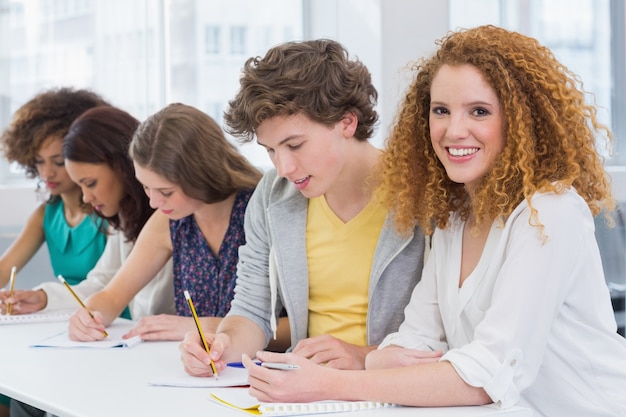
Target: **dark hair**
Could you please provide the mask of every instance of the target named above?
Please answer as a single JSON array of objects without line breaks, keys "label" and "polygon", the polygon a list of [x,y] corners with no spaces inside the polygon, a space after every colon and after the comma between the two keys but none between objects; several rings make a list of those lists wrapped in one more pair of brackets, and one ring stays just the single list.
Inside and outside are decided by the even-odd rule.
[{"label": "dark hair", "polygon": [[125,192],[120,204],[120,210],[116,215],[106,218],[112,226],[123,231],[125,237],[130,241],[135,241],[141,229],[154,210],[150,206],[141,184],[136,180],[133,163],[128,154],[128,149],[134,133],[140,122],[126,112],[115,107],[103,106],[86,111],[72,124],[63,142],[63,154],[65,159],[77,162],[96,164],[105,164],[118,174]]},{"label": "dark hair", "polygon": [[377,98],[377,92],[371,82],[371,76],[367,68],[358,60],[350,60],[347,50],[336,41],[325,39],[307,41],[284,43],[270,49],[263,58],[257,57],[248,59],[244,66],[240,80],[240,88],[235,98],[229,102],[229,107],[224,117],[228,132],[243,141],[251,141],[257,128],[264,120],[277,116],[288,116],[301,113],[316,122],[329,126],[341,121],[347,113],[354,112],[358,120],[355,137],[363,142],[372,136],[378,116],[374,108]]},{"label": "dark hair", "polygon": [[130,146],[130,156],[138,164],[156,173],[171,182],[180,186],[186,195],[209,204],[221,201],[240,190],[255,188],[262,174],[227,140],[218,124],[210,117],[196,108],[178,103],[167,106],[144,121],[137,130]]},{"label": "dark hair", "polygon": [[5,157],[11,162],[16,162],[24,168],[28,177],[35,178],[38,174],[35,163],[36,157],[43,142],[51,137],[57,137],[63,139],[73,121],[85,111],[96,106],[109,105],[106,101],[96,93],[86,90],[64,87],[45,91],[35,96],[16,111],[10,124],[1,135],[0,139]]}]

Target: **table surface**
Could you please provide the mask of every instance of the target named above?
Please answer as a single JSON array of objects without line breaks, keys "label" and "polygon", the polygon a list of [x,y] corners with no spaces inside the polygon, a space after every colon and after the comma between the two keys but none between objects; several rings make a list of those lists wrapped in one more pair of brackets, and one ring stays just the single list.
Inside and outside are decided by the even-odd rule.
[{"label": "table surface", "polygon": [[[66,323],[0,324],[0,338],[2,345],[0,360],[0,393],[42,409],[61,417],[149,416],[153,417],[202,414],[209,416],[232,417],[246,415],[215,403],[209,399],[210,388],[159,387],[150,385],[149,380],[166,374],[179,372],[182,365],[179,358],[178,342],[144,342],[132,348],[85,349],[35,348],[29,346],[68,328]],[[531,417],[533,412],[525,408],[515,407],[505,410],[499,410],[492,406],[460,407],[426,408],[403,407],[344,413],[333,413],[333,416],[376,417],[414,416],[479,417],[486,416]]]}]

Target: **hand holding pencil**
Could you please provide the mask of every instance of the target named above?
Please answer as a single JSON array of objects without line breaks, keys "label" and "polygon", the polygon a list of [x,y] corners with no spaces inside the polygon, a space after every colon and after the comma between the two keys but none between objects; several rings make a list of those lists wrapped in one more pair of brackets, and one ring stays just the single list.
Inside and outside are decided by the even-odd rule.
[{"label": "hand holding pencil", "polygon": [[[200,323],[195,307],[188,291],[184,290],[184,295],[188,303],[195,323],[202,343],[205,351],[210,355],[210,348],[207,341]],[[218,373],[215,364],[211,358],[210,363],[210,367],[214,377],[219,380]]]},{"label": "hand holding pencil", "polygon": [[14,265],[11,269],[9,281],[9,289],[7,292],[6,290],[0,291],[0,304],[3,304],[1,309],[3,314],[10,315],[13,313],[13,302],[9,302],[6,300],[12,300],[14,296],[15,292],[14,290],[16,274],[16,268]]},{"label": "hand holding pencil", "polygon": [[[13,297],[16,275],[16,268],[14,265],[11,269],[10,276],[10,281],[9,298]],[[11,315],[12,313],[12,308],[13,304],[9,303],[7,307],[7,315]]]},{"label": "hand holding pencil", "polygon": [[[94,322],[96,322],[96,318],[93,313],[89,310],[80,298],[74,291],[72,288],[63,277],[62,275],[58,275],[57,279],[58,278],[68,290],[78,303],[84,310]],[[78,337],[76,335],[77,331],[71,331],[78,326],[72,324],[77,320],[81,321],[78,316],[82,313],[80,310],[76,313],[74,313],[70,319],[70,329],[69,333],[70,337],[75,340],[88,341],[92,341],[92,338]],[[102,327],[101,331],[104,337],[108,337],[108,333]]]}]

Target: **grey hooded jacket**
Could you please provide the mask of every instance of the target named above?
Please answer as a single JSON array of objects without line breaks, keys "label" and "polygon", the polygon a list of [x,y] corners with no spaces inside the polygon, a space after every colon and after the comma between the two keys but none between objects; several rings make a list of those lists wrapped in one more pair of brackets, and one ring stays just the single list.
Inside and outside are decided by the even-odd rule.
[{"label": "grey hooded jacket", "polygon": [[[289,317],[292,349],[301,340],[308,337],[308,273],[305,235],[308,201],[290,182],[277,176],[276,170],[271,170],[262,178],[248,204],[245,220],[246,244],[239,248],[238,275],[234,298],[228,316],[242,316],[256,323],[265,332],[267,344],[276,329],[276,318],[284,306]],[[420,280],[424,257],[425,241],[422,232],[417,228],[410,236],[401,236],[395,230],[392,218],[388,214],[375,251],[368,292],[369,301],[366,327],[368,345],[377,345],[388,334],[395,332],[404,319],[404,309],[410,298],[413,288]]]}]

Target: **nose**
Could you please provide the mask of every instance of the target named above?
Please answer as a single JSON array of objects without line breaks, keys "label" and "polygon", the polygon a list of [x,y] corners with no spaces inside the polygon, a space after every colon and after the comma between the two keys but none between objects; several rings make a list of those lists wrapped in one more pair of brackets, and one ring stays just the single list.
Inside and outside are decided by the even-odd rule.
[{"label": "nose", "polygon": [[82,195],[82,199],[85,204],[89,204],[94,200],[93,195],[89,190],[81,187]]},{"label": "nose", "polygon": [[53,164],[49,162],[44,162],[41,166],[40,164],[39,173],[41,178],[45,180],[47,180],[54,177],[55,170]]},{"label": "nose", "polygon": [[293,157],[286,152],[281,152],[283,153],[276,152],[272,161],[276,167],[278,175],[285,178],[295,171],[296,165],[294,161]]},{"label": "nose", "polygon": [[469,136],[469,131],[466,119],[463,114],[458,112],[455,114],[451,115],[446,131],[448,137],[452,139],[463,139]]},{"label": "nose", "polygon": [[154,192],[150,190],[146,189],[146,193],[149,199],[149,203],[151,208],[156,209],[160,206],[161,202],[162,202],[158,192]]}]

